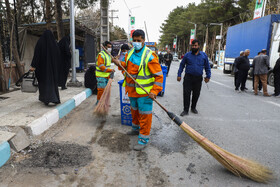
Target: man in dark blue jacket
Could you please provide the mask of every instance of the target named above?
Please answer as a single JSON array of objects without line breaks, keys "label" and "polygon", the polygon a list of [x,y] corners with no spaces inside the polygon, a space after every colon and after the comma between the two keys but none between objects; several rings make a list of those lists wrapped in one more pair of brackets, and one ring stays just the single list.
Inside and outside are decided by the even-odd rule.
[{"label": "man in dark blue jacket", "polygon": [[193,40],[192,45],[191,52],[186,53],[181,62],[180,65],[178,72],[177,81],[181,82],[181,75],[185,67],[185,73],[183,85],[183,93],[184,107],[184,111],[179,115],[183,116],[188,114],[190,103],[190,97],[192,91],[192,100],[191,111],[196,114],[198,113],[196,106],[200,93],[203,77],[203,69],[205,69],[206,75],[204,79],[205,82],[208,83],[210,79],[211,75],[211,69],[209,64],[208,57],[205,53],[199,50],[200,44],[201,43],[197,40]]}]

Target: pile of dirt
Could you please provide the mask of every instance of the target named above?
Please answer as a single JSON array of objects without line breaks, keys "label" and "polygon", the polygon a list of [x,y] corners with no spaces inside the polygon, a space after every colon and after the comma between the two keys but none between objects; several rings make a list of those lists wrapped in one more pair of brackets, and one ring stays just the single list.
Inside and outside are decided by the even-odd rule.
[{"label": "pile of dirt", "polygon": [[44,144],[28,153],[28,159],[22,161],[18,164],[24,167],[32,167],[55,168],[59,168],[71,166],[80,167],[87,165],[92,159],[91,152],[89,149],[89,147],[83,146],[76,144],[66,144],[48,143],[44,143]]},{"label": "pile of dirt", "polygon": [[98,144],[103,147],[107,147],[111,152],[116,153],[120,153],[130,151],[129,144],[130,139],[128,138],[130,137],[125,134],[119,133],[120,132],[112,131],[111,131],[106,130],[102,131],[102,137],[98,140]]}]

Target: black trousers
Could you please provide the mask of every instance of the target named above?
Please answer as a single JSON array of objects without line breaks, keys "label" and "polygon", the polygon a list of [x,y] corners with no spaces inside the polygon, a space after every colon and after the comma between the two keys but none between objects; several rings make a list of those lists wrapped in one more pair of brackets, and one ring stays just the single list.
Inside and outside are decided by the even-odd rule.
[{"label": "black trousers", "polygon": [[186,74],[184,78],[183,87],[183,95],[184,107],[184,111],[189,111],[190,101],[190,97],[192,93],[192,101],[191,108],[194,109],[196,108],[197,102],[199,98],[202,84],[202,80],[203,80],[202,76],[195,76],[190,74]]},{"label": "black trousers", "polygon": [[243,91],[245,88],[246,83],[248,75],[248,71],[246,70],[239,70],[238,73],[237,83],[236,86],[236,90],[239,90],[240,84],[241,86],[241,90]]},{"label": "black trousers", "polygon": [[[258,89],[260,92],[262,89],[262,83],[260,79],[259,81],[259,82],[258,86],[259,84]],[[254,75],[253,73],[252,82],[252,86],[254,90]]]},{"label": "black trousers", "polygon": [[236,87],[237,86],[238,72],[235,72],[234,75],[234,86]]},{"label": "black trousers", "polygon": [[167,62],[165,63],[167,67],[167,76],[168,74],[170,69],[171,63],[172,62]]},{"label": "black trousers", "polygon": [[280,73],[278,74],[274,74],[274,86],[275,90],[274,91],[276,96],[280,94]]}]

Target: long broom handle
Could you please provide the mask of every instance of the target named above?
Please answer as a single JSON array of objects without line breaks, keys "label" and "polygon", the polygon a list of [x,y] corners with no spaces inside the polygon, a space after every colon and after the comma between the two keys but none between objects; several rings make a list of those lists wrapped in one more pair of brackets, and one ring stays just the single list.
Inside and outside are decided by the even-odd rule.
[{"label": "long broom handle", "polygon": [[[119,65],[126,73],[140,88],[148,94],[150,93],[141,85],[133,78],[131,74],[129,74],[125,68],[121,65],[121,62]],[[166,112],[167,112],[169,111],[154,98],[153,100]],[[109,55],[110,55],[111,58],[114,58],[106,49],[102,44],[101,46],[105,52]]]}]

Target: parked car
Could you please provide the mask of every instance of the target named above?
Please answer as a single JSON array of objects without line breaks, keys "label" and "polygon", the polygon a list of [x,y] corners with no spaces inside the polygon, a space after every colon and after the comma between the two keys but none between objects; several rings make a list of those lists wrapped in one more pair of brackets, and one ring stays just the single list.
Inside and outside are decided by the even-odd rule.
[{"label": "parked car", "polygon": [[174,54],[173,59],[173,61],[179,61],[178,56],[177,54]]}]

